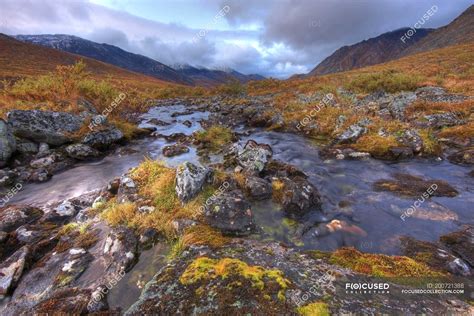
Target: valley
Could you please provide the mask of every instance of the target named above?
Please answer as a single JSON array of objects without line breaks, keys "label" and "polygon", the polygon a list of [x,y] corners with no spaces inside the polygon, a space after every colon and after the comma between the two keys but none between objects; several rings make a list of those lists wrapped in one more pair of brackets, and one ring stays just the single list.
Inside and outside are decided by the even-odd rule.
[{"label": "valley", "polygon": [[393,31],[354,45],[342,47],[309,72],[283,80],[238,72],[231,68],[210,68],[187,64],[169,66],[152,58],[71,35],[0,35],[0,315],[89,315],[295,315],[384,314],[471,315],[473,311],[474,239],[474,52],[472,5],[448,25],[435,29],[422,29],[407,47],[398,39],[407,29]]}]

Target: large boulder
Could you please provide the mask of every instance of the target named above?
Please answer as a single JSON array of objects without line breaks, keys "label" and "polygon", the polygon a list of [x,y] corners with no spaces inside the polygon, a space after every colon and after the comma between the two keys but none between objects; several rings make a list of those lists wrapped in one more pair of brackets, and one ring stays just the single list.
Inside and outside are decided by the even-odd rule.
[{"label": "large boulder", "polygon": [[12,127],[4,121],[5,120],[0,119],[0,167],[4,167],[12,155],[16,150],[16,141],[13,135]]},{"label": "large boulder", "polygon": [[205,211],[205,217],[207,222],[210,226],[221,230],[224,234],[235,235],[247,235],[253,232],[255,228],[254,218],[251,210],[251,206],[248,201],[246,201],[240,191],[234,190],[236,191],[226,192],[217,196],[212,197],[206,204]]},{"label": "large boulder", "polygon": [[90,132],[83,138],[82,143],[97,149],[106,149],[115,143],[119,142],[124,138],[124,134],[117,128],[113,127],[108,128],[103,130]]},{"label": "large boulder", "polygon": [[183,202],[188,201],[197,195],[201,191],[202,187],[207,179],[210,172],[210,170],[206,168],[197,166],[189,162],[186,162],[177,168],[176,179],[176,192],[179,198]]},{"label": "large boulder", "polygon": [[84,119],[80,117],[69,113],[48,111],[32,110],[14,110],[8,113],[8,121],[11,125],[16,136],[29,139],[38,142],[42,142],[56,146],[64,144],[72,140],[72,135],[80,129],[83,125]]}]

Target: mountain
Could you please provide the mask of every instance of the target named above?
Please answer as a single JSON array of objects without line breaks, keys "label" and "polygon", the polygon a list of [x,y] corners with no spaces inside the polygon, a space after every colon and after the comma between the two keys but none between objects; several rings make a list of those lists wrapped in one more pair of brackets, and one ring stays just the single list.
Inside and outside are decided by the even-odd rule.
[{"label": "mountain", "polygon": [[330,73],[340,72],[363,67],[382,63],[399,58],[400,54],[406,49],[414,44],[429,34],[433,30],[427,29],[418,29],[414,36],[404,43],[400,38],[405,34],[408,28],[405,28],[383,34],[382,35],[363,41],[353,45],[341,47],[331,55],[325,59],[315,68],[308,75],[322,75]]},{"label": "mountain", "polygon": [[0,79],[15,79],[28,76],[34,76],[46,74],[56,69],[57,65],[70,65],[80,60],[85,62],[88,70],[94,78],[103,79],[111,77],[115,80],[129,83],[145,85],[155,85],[167,86],[172,84],[158,79],[133,72],[93,59],[73,54],[50,48],[19,41],[14,38],[0,33]]},{"label": "mountain", "polygon": [[170,67],[152,59],[141,55],[128,52],[118,47],[107,44],[101,44],[74,36],[58,34],[59,35],[19,35],[14,37],[21,41],[44,46],[91,58],[110,64],[132,71],[154,77],[161,80],[182,84],[193,84],[193,82]]},{"label": "mountain", "polygon": [[237,80],[242,83],[245,83],[252,80],[261,80],[266,78],[259,75],[245,75],[230,68],[216,69],[210,69],[203,67],[195,67],[190,65],[184,64],[179,64],[174,66],[174,69],[185,76],[192,79],[196,83],[200,85],[207,86],[213,86],[226,83],[233,80]]},{"label": "mountain", "polygon": [[458,17],[449,24],[435,30],[421,40],[416,44],[406,49],[402,54],[404,56],[421,52],[428,51],[435,49],[453,45],[466,43],[470,42],[474,42],[474,5],[472,5]]},{"label": "mountain", "polygon": [[404,42],[400,39],[406,32],[409,28],[405,28],[383,34],[377,37],[349,46],[345,46],[339,49],[324,60],[307,75],[321,75],[325,74],[345,71],[386,62],[406,56],[458,44],[468,43],[474,41],[474,5],[472,5],[458,17],[446,26],[436,29],[418,29],[414,36]]},{"label": "mountain", "polygon": [[225,71],[194,67],[188,65],[178,66],[175,69],[148,57],[141,55],[128,52],[118,47],[111,45],[105,43],[101,44],[75,36],[59,34],[53,35],[46,34],[42,35],[18,35],[14,37],[21,41],[52,48],[95,59],[110,64],[129,70],[151,76],[161,80],[182,84],[212,86],[225,83],[231,80],[238,80],[243,83],[252,80],[260,80],[265,78],[258,75],[245,75],[231,69]]}]

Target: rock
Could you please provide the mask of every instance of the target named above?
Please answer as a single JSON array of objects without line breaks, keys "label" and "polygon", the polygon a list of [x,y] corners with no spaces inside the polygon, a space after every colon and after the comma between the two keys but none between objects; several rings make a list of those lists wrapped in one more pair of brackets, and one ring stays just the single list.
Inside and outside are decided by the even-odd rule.
[{"label": "rock", "polygon": [[16,148],[19,153],[26,155],[35,154],[39,152],[39,145],[26,139],[18,138],[16,140],[17,145]]},{"label": "rock", "polygon": [[207,179],[210,172],[207,168],[197,166],[189,162],[186,162],[177,168],[176,179],[176,185],[175,189],[179,199],[183,202],[188,201],[197,195],[201,191],[202,187]]},{"label": "rock", "polygon": [[122,176],[120,179],[120,184],[117,193],[117,202],[122,203],[130,201],[135,201],[137,198],[137,188],[135,182],[130,177],[126,176]]},{"label": "rock", "polygon": [[206,203],[205,210],[205,217],[207,222],[210,226],[220,230],[225,234],[234,235],[247,235],[253,232],[255,228],[254,218],[251,210],[251,206],[244,198],[240,191],[235,190],[230,192],[225,192],[217,196],[210,201],[210,203]]},{"label": "rock", "polygon": [[471,165],[474,164],[474,147],[470,147],[461,150],[450,155],[448,158],[452,163],[461,164],[467,164]]},{"label": "rock", "polygon": [[0,231],[6,232],[8,233],[13,231],[23,225],[37,221],[43,214],[43,211],[37,208],[25,206],[17,206],[13,205],[6,208],[0,211]]},{"label": "rock", "polygon": [[440,241],[447,247],[452,251],[458,255],[468,263],[472,267],[474,267],[474,226],[468,224],[466,227],[459,231],[444,235],[440,237]]},{"label": "rock", "polygon": [[300,216],[303,215],[310,210],[315,208],[320,210],[321,206],[321,202],[319,192],[307,179],[300,177],[294,177],[293,179],[285,178],[275,179],[273,182],[273,196],[277,202],[283,206],[284,211],[292,215]]},{"label": "rock", "polygon": [[119,129],[114,127],[111,127],[104,130],[96,131],[88,133],[83,139],[82,143],[90,146],[94,148],[99,150],[108,148],[112,145],[122,140],[124,137],[123,133]]},{"label": "rock", "polygon": [[404,236],[400,238],[403,254],[416,260],[420,260],[420,258],[426,258],[424,261],[427,265],[437,270],[446,271],[455,275],[463,276],[467,276],[471,275],[471,269],[463,260],[457,257],[441,244],[417,240],[411,237]]},{"label": "rock", "polygon": [[99,114],[95,107],[91,102],[84,98],[79,98],[76,103],[79,108],[81,108],[87,112],[91,114],[95,115]]},{"label": "rock", "polygon": [[345,143],[352,143],[354,142],[360,137],[367,132],[366,128],[357,124],[353,124],[340,135],[336,138],[336,142],[344,144]]},{"label": "rock", "polygon": [[367,159],[371,157],[370,153],[364,152],[350,151],[347,155],[348,158],[353,159]]},{"label": "rock", "polygon": [[29,251],[28,247],[25,246],[17,251],[4,262],[0,264],[0,298],[8,294],[15,287],[23,273]]},{"label": "rock", "polygon": [[47,168],[57,161],[58,157],[56,154],[52,154],[43,158],[37,159],[30,162],[30,166],[33,168],[37,169],[42,168]]},{"label": "rock", "polygon": [[464,261],[459,258],[457,258],[452,261],[448,263],[448,269],[451,273],[455,275],[466,276],[470,276],[472,273],[470,268]]},{"label": "rock", "polygon": [[110,181],[108,185],[106,190],[113,195],[116,195],[118,192],[120,185],[121,181],[120,178],[117,177]]},{"label": "rock", "polygon": [[160,236],[156,229],[152,228],[148,228],[144,230],[144,231],[140,236],[139,241],[141,246],[145,248],[152,246],[153,243],[158,240]]},{"label": "rock", "polygon": [[46,143],[43,142],[39,144],[38,154],[41,155],[46,153],[49,152],[49,145]]},{"label": "rock", "polygon": [[[107,303],[102,301],[97,303],[91,299],[92,294],[90,289],[83,289],[67,287],[58,289],[51,294],[48,298],[43,300],[31,309],[27,311],[27,314],[52,315],[53,314],[69,315],[73,314],[80,315],[85,315],[91,313],[96,313],[100,314],[100,312],[106,310],[108,306]],[[89,302],[93,302],[94,304],[89,304]],[[88,307],[92,307],[91,311]]]},{"label": "rock", "polygon": [[192,122],[188,120],[185,120],[182,124],[189,128],[192,126]]},{"label": "rock", "polygon": [[180,144],[175,144],[173,145],[165,146],[162,151],[164,156],[166,157],[170,157],[180,155],[184,153],[188,153],[189,152],[189,148],[187,146]]},{"label": "rock", "polygon": [[143,214],[147,214],[151,213],[155,211],[155,207],[153,206],[140,206],[138,209],[139,212]]},{"label": "rock", "polygon": [[100,154],[97,150],[87,145],[81,144],[73,144],[66,147],[65,150],[69,157],[80,160],[86,160],[86,159],[98,157]]},{"label": "rock", "polygon": [[272,197],[272,188],[271,184],[267,181],[263,179],[254,176],[250,176],[245,179],[245,186],[244,188],[246,192],[251,197],[256,200],[264,200]]},{"label": "rock", "polygon": [[272,159],[267,165],[262,175],[265,177],[268,176],[278,178],[292,178],[296,177],[307,178],[307,176],[305,173],[294,166],[283,162],[278,160]]},{"label": "rock", "polygon": [[411,92],[402,92],[395,95],[394,94],[393,100],[389,103],[388,108],[393,118],[397,119],[402,120],[405,118],[405,108],[412,103],[417,99],[417,95],[415,93]]},{"label": "rock", "polygon": [[393,161],[398,161],[410,159],[414,157],[413,149],[412,149],[408,147],[392,147],[382,154],[376,155],[373,156],[379,159]]},{"label": "rock", "polygon": [[163,135],[163,136],[166,140],[170,142],[175,141],[180,142],[182,143],[187,141],[189,137],[186,134],[182,133],[173,133],[169,135]]},{"label": "rock", "polygon": [[0,167],[5,166],[17,148],[15,137],[13,135],[13,131],[10,125],[5,122],[4,120],[0,119]]},{"label": "rock", "polygon": [[123,227],[118,227],[109,233],[105,241],[103,251],[104,255],[109,256],[111,260],[125,271],[132,267],[138,258],[137,253],[138,242],[137,238],[131,229]]},{"label": "rock", "polygon": [[420,153],[423,149],[423,141],[416,130],[405,130],[397,139],[398,142],[406,146],[411,148],[415,154]]},{"label": "rock", "polygon": [[183,234],[186,229],[190,227],[194,226],[198,224],[196,221],[189,219],[177,219],[172,221],[172,225],[176,232],[181,235],[182,234]]},{"label": "rock", "polygon": [[184,110],[186,111],[172,113],[171,116],[172,117],[174,118],[175,117],[189,115],[194,113],[194,111],[192,110]]},{"label": "rock", "polygon": [[273,152],[270,146],[266,144],[260,144],[250,139],[243,148],[242,150],[238,149],[237,152],[237,157],[236,159],[239,165],[243,167],[244,171],[247,171],[251,173],[255,172],[259,173],[263,170],[273,154]]},{"label": "rock", "polygon": [[153,118],[147,121],[148,125],[149,124],[161,126],[167,126],[172,124],[158,119],[157,118]]},{"label": "rock", "polygon": [[450,112],[446,113],[442,113],[438,114],[426,115],[423,117],[428,121],[427,124],[428,126],[434,128],[440,128],[454,126],[458,125],[462,125],[466,123],[466,120],[463,119],[461,113],[455,112]]},{"label": "rock", "polygon": [[57,146],[72,141],[72,134],[79,131],[84,122],[83,118],[75,115],[63,112],[58,112],[34,110],[14,110],[8,113],[8,122],[12,125],[13,131],[16,136],[32,140],[36,142],[43,142],[48,144]]},{"label": "rock", "polygon": [[458,191],[451,186],[446,181],[438,180],[426,179],[408,174],[398,173],[392,174],[393,180],[387,180],[385,179],[376,181],[374,184],[375,189],[381,191],[389,191],[403,196],[418,197],[423,200],[423,201],[431,196],[443,197],[454,197],[458,195]]},{"label": "rock", "polygon": [[43,168],[38,168],[33,171],[28,178],[28,181],[35,182],[39,182],[39,183],[48,181],[52,176],[52,175],[47,169]]},{"label": "rock", "polygon": [[[308,315],[334,315],[355,313],[366,315],[374,314],[374,305],[378,314],[414,315],[423,314],[443,315],[451,313],[468,315],[472,306],[457,299],[454,294],[442,299],[432,295],[423,296],[411,301],[391,295],[371,295],[371,305],[358,296],[348,295],[339,286],[353,278],[362,282],[381,282],[379,278],[356,273],[329,263],[324,253],[318,252],[301,252],[274,242],[261,242],[247,239],[235,241],[217,249],[205,246],[192,246],[181,257],[160,270],[145,287],[138,301],[124,313],[128,316],[143,315],[169,315],[173,314],[192,315],[296,315],[298,307],[304,307]],[[382,279],[389,284],[390,291],[398,291],[404,288],[388,279]],[[309,305],[325,301],[317,305]]]},{"label": "rock", "polygon": [[348,118],[344,115],[339,115],[336,121],[335,129],[338,130],[341,128],[347,119]]},{"label": "rock", "polygon": [[56,213],[60,216],[64,216],[71,217],[76,215],[77,211],[75,207],[72,203],[71,201],[65,201],[55,208]]},{"label": "rock", "polygon": [[418,88],[415,92],[418,98],[430,102],[443,102],[456,103],[464,101],[468,99],[468,97],[462,95],[452,94],[446,93],[445,89],[441,87],[429,86]]}]

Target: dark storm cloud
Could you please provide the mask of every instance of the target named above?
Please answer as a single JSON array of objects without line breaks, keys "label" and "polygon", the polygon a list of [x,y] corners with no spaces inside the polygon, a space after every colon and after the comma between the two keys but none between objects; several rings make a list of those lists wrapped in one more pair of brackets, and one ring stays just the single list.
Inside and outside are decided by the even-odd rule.
[{"label": "dark storm cloud", "polygon": [[[343,0],[321,1],[303,0],[297,1],[293,0],[263,1],[255,5],[250,0],[231,0],[226,2],[233,8],[227,18],[232,25],[257,23],[261,25],[262,31],[260,38],[262,45],[269,47],[278,42],[292,49],[282,54],[275,54],[267,59],[271,64],[287,62],[313,67],[341,46],[348,45],[403,27],[411,27],[435,4],[438,8],[436,14],[427,21],[423,27],[437,27],[447,24],[471,4],[473,0],[443,1],[422,0],[418,1],[398,0],[369,0],[355,1]],[[253,10],[254,5],[257,9]]]}]

